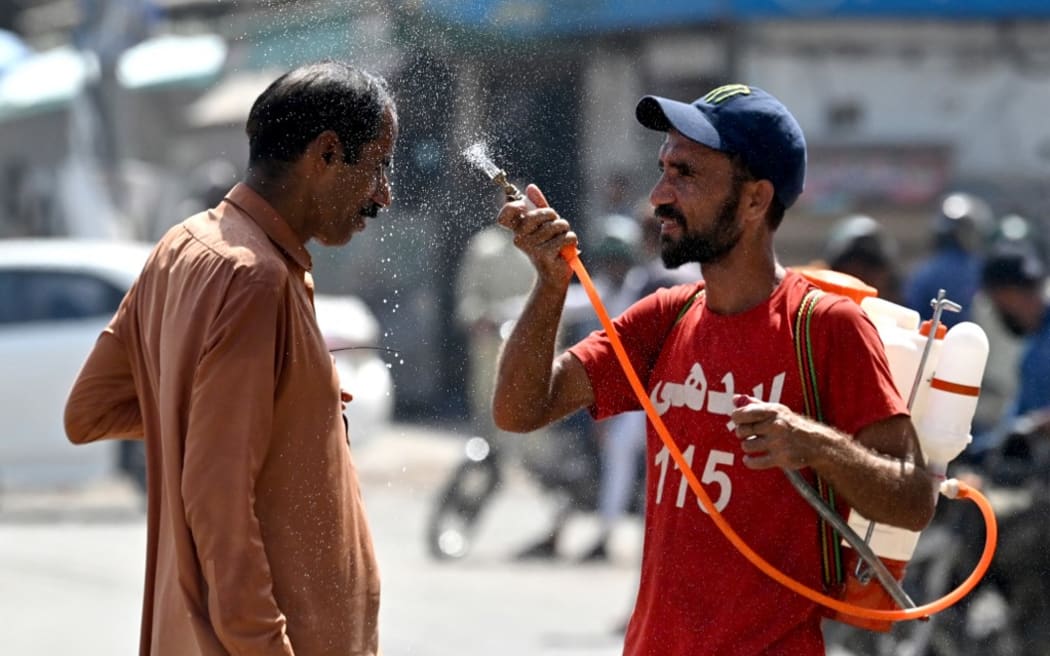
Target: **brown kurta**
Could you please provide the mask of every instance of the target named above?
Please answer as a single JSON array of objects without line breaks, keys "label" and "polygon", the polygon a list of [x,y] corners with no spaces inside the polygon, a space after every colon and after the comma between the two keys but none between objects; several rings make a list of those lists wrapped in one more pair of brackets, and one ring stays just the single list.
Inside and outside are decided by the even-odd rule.
[{"label": "brown kurta", "polygon": [[378,572],[365,513],[344,433],[337,375],[314,316],[309,254],[273,208],[247,186],[240,184],[214,209],[190,218],[164,235],[107,329],[100,337],[71,392],[66,409],[66,428],[72,442],[82,443],[105,437],[145,435],[148,467],[148,546],[140,654],[183,656],[223,654],[373,655],[377,653]]}]

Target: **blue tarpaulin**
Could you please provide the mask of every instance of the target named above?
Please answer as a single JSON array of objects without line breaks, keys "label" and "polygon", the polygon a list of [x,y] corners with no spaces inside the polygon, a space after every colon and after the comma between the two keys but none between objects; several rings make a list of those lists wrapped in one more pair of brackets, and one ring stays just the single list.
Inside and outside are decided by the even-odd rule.
[{"label": "blue tarpaulin", "polygon": [[558,34],[578,34],[707,22],[717,20],[810,19],[816,18],[929,19],[1005,19],[1050,18],[1050,0],[426,0],[423,7],[445,20],[471,28],[524,35],[537,33]]}]

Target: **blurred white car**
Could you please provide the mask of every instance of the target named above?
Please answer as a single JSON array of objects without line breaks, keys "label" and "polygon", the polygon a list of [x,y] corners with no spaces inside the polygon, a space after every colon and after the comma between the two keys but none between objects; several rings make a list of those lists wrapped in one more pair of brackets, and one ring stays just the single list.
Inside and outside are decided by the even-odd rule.
[{"label": "blurred white car", "polygon": [[[65,398],[86,356],[141,269],[151,249],[151,244],[59,239],[0,239],[0,467],[0,492],[6,488],[74,486],[124,470],[140,484],[144,484],[144,459],[140,442],[119,440],[78,447],[67,442],[62,420]],[[380,331],[375,315],[356,297],[319,295],[315,298],[319,325],[334,356],[342,387],[355,396],[346,411],[354,447],[359,446],[390,420],[393,408],[393,386],[389,369],[378,346]]]},{"label": "blurred white car", "polygon": [[355,448],[365,443],[391,421],[394,407],[393,381],[388,360],[396,356],[388,356],[386,350],[379,346],[381,331],[378,320],[362,300],[353,296],[317,294],[314,301],[318,324],[328,347],[334,357],[341,387],[352,394],[353,398],[344,413],[348,421],[351,444]]}]

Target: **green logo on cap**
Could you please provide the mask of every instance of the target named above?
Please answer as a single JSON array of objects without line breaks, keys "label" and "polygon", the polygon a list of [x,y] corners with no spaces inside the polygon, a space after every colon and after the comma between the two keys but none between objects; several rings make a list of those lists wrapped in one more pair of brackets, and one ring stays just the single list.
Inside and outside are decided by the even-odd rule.
[{"label": "green logo on cap", "polygon": [[751,89],[747,85],[739,84],[730,84],[721,86],[711,91],[703,97],[703,101],[710,104],[718,104],[738,95],[751,95]]}]

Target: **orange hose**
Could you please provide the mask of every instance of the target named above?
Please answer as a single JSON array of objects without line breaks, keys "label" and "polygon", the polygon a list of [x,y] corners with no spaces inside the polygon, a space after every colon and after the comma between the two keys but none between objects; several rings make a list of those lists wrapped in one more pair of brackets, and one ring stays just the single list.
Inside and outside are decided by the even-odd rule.
[{"label": "orange hose", "polygon": [[959,481],[959,495],[976,503],[985,520],[986,532],[984,551],[975,569],[958,587],[940,599],[912,609],[881,611],[842,602],[810,588],[780,571],[750,548],[725,520],[701,485],[662,421],[632,366],[601,299],[586,269],[578,257],[578,251],[573,247],[566,247],[561,254],[579,279],[607,334],[615,354],[634,392],[664,445],[712,520],[732,545],[754,565],[769,577],[811,601],[848,615],[882,621],[896,621],[920,619],[950,607],[973,589],[989,567],[994,554],[997,538],[997,523],[990,503],[979,491]]}]

